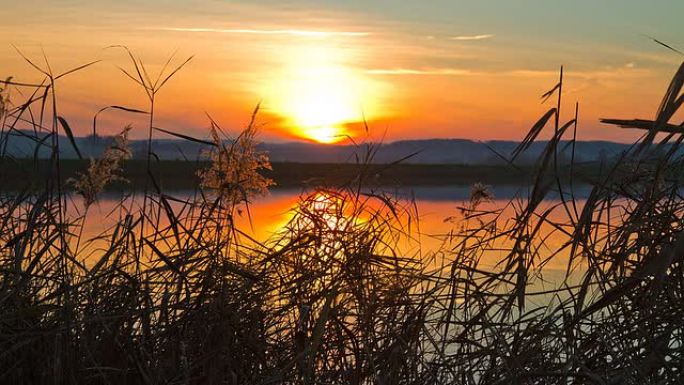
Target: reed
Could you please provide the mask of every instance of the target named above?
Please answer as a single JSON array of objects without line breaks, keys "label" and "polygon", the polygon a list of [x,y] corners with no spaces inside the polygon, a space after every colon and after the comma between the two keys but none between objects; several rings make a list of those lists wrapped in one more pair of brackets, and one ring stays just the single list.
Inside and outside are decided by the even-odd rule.
[{"label": "reed", "polygon": [[[235,224],[234,217],[248,212],[252,197],[265,192],[271,182],[261,172],[270,166],[266,157],[254,150],[256,114],[241,136],[226,140],[213,120],[213,142],[171,132],[175,136],[208,145],[210,164],[198,172],[201,182],[191,199],[181,199],[160,188],[159,178],[150,171],[144,206],[137,209],[125,195],[112,213],[119,223],[95,237],[84,239],[87,213],[60,176],[58,130],[73,138],[68,123],[58,113],[55,85],[60,76],[34,65],[47,79],[38,85],[3,81],[0,148],[6,149],[12,134],[28,135],[22,128],[31,127],[36,145],[52,148],[53,165],[40,184],[27,185],[23,191],[0,191],[0,382],[40,384],[387,384],[678,383],[682,381],[684,334],[684,205],[680,182],[684,166],[681,148],[684,126],[670,123],[683,103],[684,65],[677,70],[654,120],[606,120],[624,127],[645,130],[647,134],[599,175],[593,175],[591,192],[586,199],[576,199],[573,184],[563,177],[555,160],[559,143],[575,143],[578,111],[564,124],[560,111],[563,77],[543,98],[558,97],[557,105],[544,113],[509,159],[509,166],[545,128],[554,132],[535,169],[533,184],[506,205],[492,209],[483,204],[493,197],[485,184],[474,185],[470,200],[449,218],[454,230],[442,237],[441,247],[422,254],[408,251],[400,245],[413,237],[418,218],[415,206],[373,186],[371,173],[365,171],[375,149],[367,145],[358,175],[344,183],[318,187],[302,197],[286,225],[268,241],[259,243]],[[90,206],[107,183],[121,177],[118,170],[126,159],[125,134],[71,184]],[[141,63],[131,55],[137,74],[130,75],[150,96],[150,111],[114,106],[130,113],[150,113],[148,137],[152,138],[154,95],[174,73],[151,83]],[[20,87],[25,100],[9,100],[6,91]],[[548,243],[553,235],[563,240],[560,245]],[[2,163],[16,162],[2,151]],[[557,276],[550,285],[544,278],[551,273]],[[550,266],[561,263],[566,267],[560,272]],[[484,262],[497,255],[495,265]]]}]

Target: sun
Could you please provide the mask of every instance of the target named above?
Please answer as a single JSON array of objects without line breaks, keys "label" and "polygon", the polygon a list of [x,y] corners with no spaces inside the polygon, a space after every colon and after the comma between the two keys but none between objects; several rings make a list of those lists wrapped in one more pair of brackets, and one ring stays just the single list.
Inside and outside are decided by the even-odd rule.
[{"label": "sun", "polygon": [[343,124],[356,121],[362,117],[362,108],[356,96],[355,85],[356,81],[348,70],[341,66],[311,62],[308,66],[299,69],[298,76],[294,77],[288,90],[290,95],[284,106],[284,113],[288,116],[291,126],[301,135],[320,142],[331,143],[343,139],[345,134]]},{"label": "sun", "polygon": [[347,51],[335,45],[324,45],[321,41],[315,44],[293,47],[283,53],[283,57],[286,62],[276,80],[272,82],[267,92],[269,96],[267,103],[275,113],[283,118],[288,131],[294,136],[327,144],[338,142],[352,136],[348,125],[360,122],[377,110],[377,86],[361,72],[348,64]]},{"label": "sun", "polygon": [[344,129],[334,127],[326,126],[320,126],[318,127],[313,127],[306,129],[302,129],[302,134],[307,138],[309,138],[317,142],[326,144],[330,144],[338,142],[349,136],[346,134]]}]

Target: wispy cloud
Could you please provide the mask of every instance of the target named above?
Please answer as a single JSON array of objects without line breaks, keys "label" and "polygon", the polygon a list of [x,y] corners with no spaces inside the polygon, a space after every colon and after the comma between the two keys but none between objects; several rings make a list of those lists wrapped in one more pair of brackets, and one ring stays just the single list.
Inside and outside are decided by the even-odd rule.
[{"label": "wispy cloud", "polygon": [[456,36],[452,36],[448,38],[449,40],[462,41],[472,41],[490,39],[496,36],[493,34],[481,34],[479,35],[468,35]]},{"label": "wispy cloud", "polygon": [[[634,63],[626,63],[625,65],[616,67],[606,67],[593,69],[579,70],[574,70],[566,71],[566,77],[571,78],[584,79],[607,78],[615,78],[640,77],[653,75],[651,70],[637,67]],[[518,69],[514,70],[504,71],[496,73],[498,75],[522,77],[557,77],[559,72],[553,69],[547,70],[535,70]]]},{"label": "wispy cloud", "polygon": [[301,37],[316,37],[320,38],[340,36],[341,37],[361,37],[370,35],[370,32],[350,31],[332,31],[310,30],[288,29],[228,29],[206,28],[182,28],[165,27],[161,28],[153,28],[157,30],[178,32],[201,33],[212,33],[235,34],[273,35],[281,35]]},{"label": "wispy cloud", "polygon": [[[461,68],[377,68],[364,70],[367,74],[376,75],[398,76],[402,75],[413,76],[429,75],[438,76],[485,76],[490,77],[494,76],[515,77],[552,78],[558,76],[558,70],[554,69],[545,70],[527,69],[507,69],[473,70]],[[629,76],[636,77],[648,75],[651,73],[646,70],[640,70],[634,66],[627,65],[620,67],[593,70],[575,71],[571,71],[566,74],[571,78],[583,79],[625,77]]]},{"label": "wispy cloud", "polygon": [[468,70],[449,68],[425,69],[399,68],[394,68],[392,69],[370,69],[366,70],[366,73],[376,75],[438,75],[461,76],[473,74]]}]

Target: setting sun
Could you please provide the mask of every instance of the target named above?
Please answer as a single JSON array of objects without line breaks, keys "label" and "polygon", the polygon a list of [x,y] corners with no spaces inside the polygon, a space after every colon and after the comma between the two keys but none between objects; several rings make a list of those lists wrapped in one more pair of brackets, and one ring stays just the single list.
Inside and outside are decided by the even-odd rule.
[{"label": "setting sun", "polygon": [[349,52],[336,46],[326,45],[320,41],[291,48],[286,57],[287,64],[275,80],[268,86],[266,103],[280,116],[285,120],[285,124],[292,135],[322,143],[334,143],[354,135],[348,130],[348,125],[361,122],[369,112],[376,113],[377,107],[377,86],[360,72],[347,64]]},{"label": "setting sun", "polygon": [[346,134],[344,130],[336,127],[326,126],[316,126],[309,128],[303,128],[301,131],[304,137],[309,138],[315,141],[320,143],[324,143],[328,144],[337,142],[345,138],[349,134]]}]

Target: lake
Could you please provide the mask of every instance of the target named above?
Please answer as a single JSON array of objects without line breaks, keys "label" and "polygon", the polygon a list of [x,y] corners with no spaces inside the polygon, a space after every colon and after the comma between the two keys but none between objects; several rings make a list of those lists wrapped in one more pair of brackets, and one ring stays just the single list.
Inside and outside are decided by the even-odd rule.
[{"label": "lake", "polygon": [[[471,186],[453,185],[451,186],[417,186],[398,189],[384,188],[382,191],[398,198],[400,205],[411,211],[411,221],[403,220],[407,234],[398,245],[402,255],[419,258],[434,257],[438,251],[444,254],[441,258],[448,261],[448,255],[456,240],[448,241],[449,237],[463,227],[463,216],[459,208],[468,204]],[[275,188],[266,195],[255,199],[249,206],[249,210],[242,209],[235,221],[238,228],[249,236],[260,242],[266,242],[290,220],[299,201],[312,192],[301,189],[283,189]],[[84,229],[86,237],[94,237],[115,224],[123,211],[119,204],[122,198],[127,196],[122,193],[106,193],[89,210]],[[480,211],[503,209],[496,222],[498,227],[503,227],[507,221],[515,220],[515,212],[525,201],[520,199],[528,194],[528,187],[516,185],[496,185],[488,187],[494,196],[494,200],[483,202],[479,207]],[[542,247],[537,250],[541,259],[559,248],[568,240],[567,236],[550,226],[545,224],[540,232],[541,236],[545,238]],[[481,266],[494,267],[508,252],[502,240],[497,247],[484,251]],[[561,253],[547,264],[547,271],[560,273],[566,269],[567,258],[563,258]],[[135,210],[142,206],[142,193],[127,198],[125,204],[126,210]],[[560,206],[549,215],[548,220],[560,223],[567,222],[567,214]],[[174,191],[167,194],[177,199],[184,200],[191,199],[194,193],[190,191]],[[560,204],[558,199],[548,199],[542,203],[540,210]],[[577,188],[579,211],[588,188]],[[175,210],[182,205],[171,203]],[[72,197],[78,203],[79,197]]]}]

